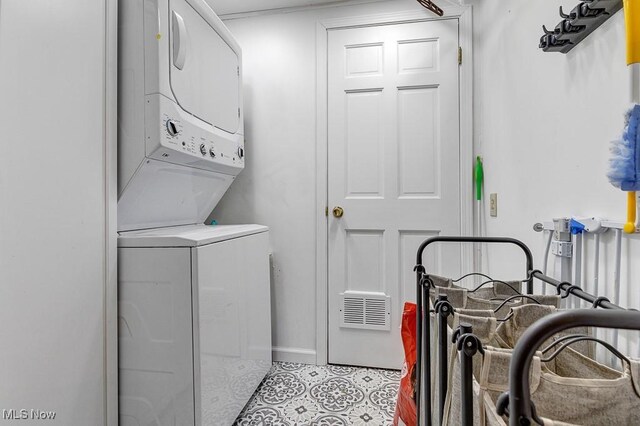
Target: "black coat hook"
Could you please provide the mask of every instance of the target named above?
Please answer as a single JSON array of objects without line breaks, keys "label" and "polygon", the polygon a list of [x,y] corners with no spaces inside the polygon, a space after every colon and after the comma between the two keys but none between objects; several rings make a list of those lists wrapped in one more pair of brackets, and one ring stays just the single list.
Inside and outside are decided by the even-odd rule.
[{"label": "black coat hook", "polygon": [[574,16],[568,15],[564,13],[563,8],[562,6],[559,7],[559,11],[560,17],[561,17],[565,19],[573,19],[575,18],[575,14]]},{"label": "black coat hook", "polygon": [[587,37],[606,21],[623,7],[623,0],[583,0],[568,13],[565,12],[562,6],[559,7],[559,14],[562,19],[556,27],[553,33],[545,27],[543,28],[544,34],[540,39],[539,47],[546,52],[558,52],[566,54]]}]

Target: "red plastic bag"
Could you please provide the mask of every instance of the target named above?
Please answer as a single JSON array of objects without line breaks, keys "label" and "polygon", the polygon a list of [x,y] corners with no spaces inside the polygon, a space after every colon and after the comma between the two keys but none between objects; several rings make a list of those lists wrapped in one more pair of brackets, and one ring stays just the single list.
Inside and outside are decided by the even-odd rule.
[{"label": "red plastic bag", "polygon": [[417,341],[416,336],[416,304],[412,303],[405,303],[403,312],[401,332],[405,356],[405,360],[402,371],[394,420],[393,426],[416,426],[417,421],[416,402],[416,348]]}]

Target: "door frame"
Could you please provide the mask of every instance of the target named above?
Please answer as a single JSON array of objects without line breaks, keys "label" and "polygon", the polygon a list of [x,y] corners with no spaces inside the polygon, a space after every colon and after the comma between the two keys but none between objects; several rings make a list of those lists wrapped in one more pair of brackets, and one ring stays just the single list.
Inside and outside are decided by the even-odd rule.
[{"label": "door frame", "polygon": [[[328,63],[328,32],[332,30],[350,28],[431,21],[445,19],[459,19],[459,43],[463,53],[463,60],[459,70],[460,140],[460,222],[461,236],[473,236],[473,197],[472,178],[473,156],[473,35],[472,6],[448,4],[442,6],[445,13],[443,17],[438,17],[425,10],[416,10],[387,14],[341,18],[318,21],[316,31],[316,216],[316,364],[325,366],[328,361],[328,231]],[[471,246],[462,246],[461,260],[464,270],[471,269],[473,252]]]},{"label": "door frame", "polygon": [[117,171],[118,75],[118,0],[105,0],[105,40],[104,51],[105,59],[104,84],[105,102],[104,133],[104,168],[105,226],[104,230],[105,236],[104,285],[104,367],[105,392],[104,398],[105,414],[105,426],[117,426],[119,421],[118,396],[118,293],[117,258]]}]

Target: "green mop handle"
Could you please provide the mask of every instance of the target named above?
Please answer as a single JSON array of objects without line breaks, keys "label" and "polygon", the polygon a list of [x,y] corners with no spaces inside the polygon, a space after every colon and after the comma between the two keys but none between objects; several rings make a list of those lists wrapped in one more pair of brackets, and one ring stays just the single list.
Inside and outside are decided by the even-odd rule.
[{"label": "green mop handle", "polygon": [[482,158],[478,155],[476,162],[474,176],[475,176],[476,190],[476,200],[481,202],[482,198],[482,189],[484,177],[484,174]]}]

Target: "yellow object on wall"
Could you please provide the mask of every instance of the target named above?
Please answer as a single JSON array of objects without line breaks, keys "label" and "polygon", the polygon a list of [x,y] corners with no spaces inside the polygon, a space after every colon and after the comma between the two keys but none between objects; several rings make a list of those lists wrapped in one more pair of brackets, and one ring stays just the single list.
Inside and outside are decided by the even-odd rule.
[{"label": "yellow object on wall", "polygon": [[628,65],[640,63],[640,0],[623,0],[626,26],[627,48],[627,61]]},{"label": "yellow object on wall", "polygon": [[623,228],[625,233],[632,234],[636,232],[636,227],[637,211],[636,213],[637,204],[636,191],[631,191],[627,193],[628,200],[627,205],[627,221]]}]

